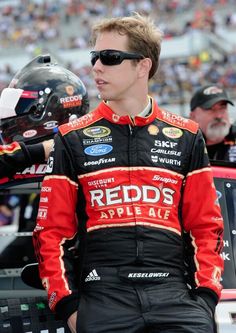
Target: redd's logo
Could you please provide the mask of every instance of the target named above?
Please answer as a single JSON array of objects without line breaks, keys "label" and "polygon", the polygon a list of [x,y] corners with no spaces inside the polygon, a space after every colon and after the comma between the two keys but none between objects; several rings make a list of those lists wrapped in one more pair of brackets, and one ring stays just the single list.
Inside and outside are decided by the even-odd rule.
[{"label": "redd's logo", "polygon": [[160,189],[154,186],[142,186],[140,187],[136,185],[130,185],[126,186],[119,186],[112,188],[90,190],[91,204],[92,207],[96,206],[96,205],[100,207],[119,204],[132,203],[136,202],[149,203],[156,203],[160,201],[165,204],[172,205],[174,201],[173,197],[175,192],[173,189],[166,187]]}]

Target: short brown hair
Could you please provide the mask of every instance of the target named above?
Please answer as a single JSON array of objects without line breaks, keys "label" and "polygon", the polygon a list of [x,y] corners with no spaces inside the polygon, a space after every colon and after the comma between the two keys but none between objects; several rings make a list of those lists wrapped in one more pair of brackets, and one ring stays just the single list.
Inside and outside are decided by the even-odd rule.
[{"label": "short brown hair", "polygon": [[142,16],[135,12],[132,16],[127,17],[107,18],[96,24],[94,26],[92,30],[91,44],[95,45],[98,34],[102,32],[112,31],[116,31],[121,35],[127,35],[128,39],[128,51],[137,53],[142,54],[146,58],[150,58],[152,61],[152,66],[149,73],[149,80],[155,74],[158,68],[159,64],[159,59],[160,55],[162,38],[163,34],[159,28],[153,22],[150,17]]}]

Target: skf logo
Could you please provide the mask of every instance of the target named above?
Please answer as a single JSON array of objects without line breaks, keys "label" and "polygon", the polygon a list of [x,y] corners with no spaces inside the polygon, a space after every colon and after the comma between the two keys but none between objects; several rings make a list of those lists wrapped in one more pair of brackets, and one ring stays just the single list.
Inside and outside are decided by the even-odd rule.
[{"label": "skf logo", "polygon": [[70,96],[72,96],[74,93],[74,87],[70,85],[65,87],[66,93]]}]

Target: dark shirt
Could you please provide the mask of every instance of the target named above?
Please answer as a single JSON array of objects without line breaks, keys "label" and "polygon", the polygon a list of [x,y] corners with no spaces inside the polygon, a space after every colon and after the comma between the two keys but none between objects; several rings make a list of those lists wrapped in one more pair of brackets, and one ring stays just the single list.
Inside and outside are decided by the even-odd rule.
[{"label": "dark shirt", "polygon": [[6,177],[10,177],[17,172],[22,170],[27,167],[31,166],[32,164],[41,163],[45,162],[45,157],[43,145],[44,144],[40,143],[30,145],[26,145],[22,143],[13,142],[12,144],[5,146],[0,146],[0,178]]},{"label": "dark shirt", "polygon": [[223,141],[217,144],[213,145],[207,145],[208,154],[210,160],[221,160],[233,162],[236,162],[236,139],[235,126],[231,126],[230,132],[225,138]]}]

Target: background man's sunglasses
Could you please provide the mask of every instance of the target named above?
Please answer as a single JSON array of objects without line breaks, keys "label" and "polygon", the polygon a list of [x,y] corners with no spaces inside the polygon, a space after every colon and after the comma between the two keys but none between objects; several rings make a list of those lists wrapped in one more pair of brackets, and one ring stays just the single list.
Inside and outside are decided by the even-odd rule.
[{"label": "background man's sunglasses", "polygon": [[92,51],[90,52],[91,56],[91,63],[93,67],[98,59],[100,59],[101,63],[104,65],[110,66],[117,65],[121,64],[123,60],[128,59],[143,59],[144,57],[143,55],[135,53],[130,53],[117,50],[106,49],[108,50],[96,51]]}]

